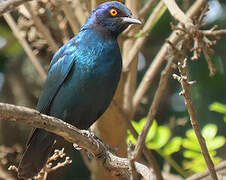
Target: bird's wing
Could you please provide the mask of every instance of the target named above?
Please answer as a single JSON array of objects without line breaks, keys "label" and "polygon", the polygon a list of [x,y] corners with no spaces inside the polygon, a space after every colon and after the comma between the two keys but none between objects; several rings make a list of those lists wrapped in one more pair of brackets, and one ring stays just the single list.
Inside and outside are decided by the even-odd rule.
[{"label": "bird's wing", "polygon": [[48,114],[49,112],[51,103],[65,80],[69,74],[72,68],[75,63],[75,54],[70,52],[73,52],[71,51],[63,51],[59,54],[54,56],[53,60],[51,61],[50,68],[48,72],[47,78],[43,87],[42,93],[41,93],[37,107],[37,111],[38,110],[42,113]]}]

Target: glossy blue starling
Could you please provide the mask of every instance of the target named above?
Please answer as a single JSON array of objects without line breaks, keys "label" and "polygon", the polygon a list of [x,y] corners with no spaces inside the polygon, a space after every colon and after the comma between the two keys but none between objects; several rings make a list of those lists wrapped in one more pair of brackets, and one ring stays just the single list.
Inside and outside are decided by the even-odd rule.
[{"label": "glossy blue starling", "polygon": [[[139,20],[135,18],[127,7],[121,3],[116,1],[112,1],[101,4],[93,10],[86,22],[81,28],[79,33],[57,51],[52,60],[44,86],[37,105],[37,110],[45,114],[59,118],[75,126],[80,129],[87,129],[105,112],[113,97],[119,81],[122,67],[122,60],[117,38],[119,34],[131,24],[142,24]],[[52,151],[52,147],[56,138],[56,135],[41,129],[36,128],[27,143],[27,147],[19,166],[18,176],[24,178],[30,178],[37,174],[45,164],[49,156]]]}]

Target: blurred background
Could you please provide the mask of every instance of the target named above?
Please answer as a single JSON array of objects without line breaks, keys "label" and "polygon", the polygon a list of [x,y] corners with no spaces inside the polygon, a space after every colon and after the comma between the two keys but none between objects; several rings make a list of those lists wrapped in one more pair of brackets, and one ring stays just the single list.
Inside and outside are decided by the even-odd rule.
[{"label": "blurred background", "polygon": [[[39,95],[45,78],[39,73],[30,60],[21,45],[15,37],[3,16],[0,16],[0,101],[2,102],[34,108],[36,107]],[[196,61],[189,61],[189,74],[192,80],[196,80],[197,84],[192,87],[192,95],[200,124],[202,127],[209,123],[216,124],[218,128],[217,135],[226,137],[226,124],[223,119],[225,115],[215,112],[209,110],[210,105],[215,102],[226,104],[226,74],[225,70],[226,66],[226,35],[222,35],[214,47],[215,53],[211,56],[212,60],[216,67],[216,75],[213,77],[209,77],[208,65],[203,57]],[[77,29],[72,29],[64,15],[64,11],[60,6],[60,2],[53,0],[39,0],[34,7],[41,21],[48,27],[53,39],[56,43],[56,47],[50,47],[43,36],[36,27],[25,7],[21,7],[16,11],[12,11],[11,14],[24,37],[29,43],[31,49],[41,66],[46,72],[55,50],[69,40]],[[173,135],[184,137],[186,130],[191,128],[188,114],[185,106],[183,97],[178,95],[181,90],[180,84],[171,78],[166,90],[156,117],[158,124],[167,125],[174,124]],[[138,58],[138,74],[137,85],[141,81],[143,76],[153,59],[172,31],[170,27],[170,22],[176,23],[170,14],[168,10],[166,11],[156,24],[150,34],[144,48],[140,52]],[[18,159],[20,159],[22,149],[25,147],[26,140],[31,128],[25,125],[12,122],[1,121],[0,124],[0,146],[13,147],[17,153],[7,154],[8,161],[1,162],[0,168],[6,170],[9,165],[13,163],[18,164]],[[64,167],[57,171],[50,174],[47,179],[57,179],[61,180],[66,179],[70,180],[74,179],[79,180],[83,180],[90,179],[90,173],[88,169],[85,165],[82,157],[78,151],[72,149],[72,145],[63,141],[59,144],[59,148],[62,146],[66,147],[66,151],[73,161],[71,165]],[[222,29],[226,29],[226,1],[209,0],[209,9],[204,20],[207,29],[216,24]],[[143,98],[133,118],[137,121],[146,116],[155,91],[158,85],[161,70],[146,94]],[[185,11],[189,8],[194,1],[190,0],[178,0],[180,7]],[[226,160],[225,146],[217,150],[218,156]],[[156,153],[154,154],[159,161],[161,167],[163,164],[163,159]],[[90,0],[90,6],[84,15],[84,19],[90,12],[90,8],[94,6]],[[144,6],[148,0],[139,0],[140,6]],[[145,18],[147,18],[155,6],[148,11]],[[180,154],[177,160],[181,163]],[[12,178],[16,178],[12,172]],[[78,26],[82,23],[78,21]],[[68,3],[74,3],[69,0]]]}]

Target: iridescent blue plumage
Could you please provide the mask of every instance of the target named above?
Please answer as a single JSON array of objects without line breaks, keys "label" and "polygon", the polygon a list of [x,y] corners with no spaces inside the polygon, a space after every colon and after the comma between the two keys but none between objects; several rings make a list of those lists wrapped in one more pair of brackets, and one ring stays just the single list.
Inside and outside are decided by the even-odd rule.
[{"label": "iridescent blue plumage", "polygon": [[[38,102],[37,109],[41,112],[61,119],[81,129],[88,129],[105,111],[109,105],[112,99],[118,84],[120,78],[122,62],[120,50],[117,41],[117,36],[131,24],[136,24],[140,22],[133,17],[130,12],[123,4],[113,1],[98,6],[91,14],[87,21],[83,26],[78,34],[58,50],[51,61],[48,75]],[[55,135],[40,129],[35,129],[27,144],[27,148],[19,166],[19,176],[28,178],[33,176],[39,172],[46,162],[49,154],[52,150],[53,143],[56,137]],[[114,16],[109,12],[113,9],[118,13]]]}]

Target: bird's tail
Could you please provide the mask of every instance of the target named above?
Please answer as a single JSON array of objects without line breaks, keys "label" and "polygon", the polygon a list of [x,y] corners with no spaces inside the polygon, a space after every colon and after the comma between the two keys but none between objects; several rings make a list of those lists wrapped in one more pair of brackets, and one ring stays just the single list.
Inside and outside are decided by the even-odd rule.
[{"label": "bird's tail", "polygon": [[32,177],[38,174],[38,173],[43,167],[47,161],[48,157],[52,150],[52,146],[53,146],[56,135],[53,134],[40,129],[35,129],[27,144],[27,147],[21,161],[20,162],[18,170],[18,177],[27,179]]}]

